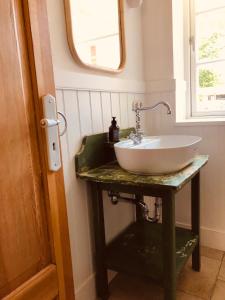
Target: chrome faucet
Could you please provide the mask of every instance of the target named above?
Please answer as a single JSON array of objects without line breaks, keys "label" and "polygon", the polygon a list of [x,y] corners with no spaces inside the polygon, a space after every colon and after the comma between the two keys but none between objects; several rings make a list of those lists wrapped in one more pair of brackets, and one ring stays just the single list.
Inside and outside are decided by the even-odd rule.
[{"label": "chrome faucet", "polygon": [[140,112],[143,111],[148,110],[152,110],[156,108],[160,105],[164,105],[167,109],[167,114],[171,114],[171,109],[170,105],[166,102],[164,101],[160,101],[154,105],[147,107],[143,107],[143,106],[142,102],[133,102],[132,111],[134,111],[136,114],[136,131],[135,133],[133,132],[130,133],[129,138],[133,141],[134,145],[140,144],[143,138],[143,132],[141,128],[141,119]]}]

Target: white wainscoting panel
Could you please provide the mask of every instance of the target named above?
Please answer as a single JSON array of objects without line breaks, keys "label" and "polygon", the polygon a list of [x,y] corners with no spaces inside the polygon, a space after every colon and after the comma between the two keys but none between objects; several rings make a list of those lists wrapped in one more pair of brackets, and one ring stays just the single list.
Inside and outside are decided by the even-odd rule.
[{"label": "white wainscoting panel", "polygon": [[[63,112],[66,116],[68,124],[68,128],[66,134],[61,137],[62,156],[63,162],[65,184],[71,246],[76,295],[76,300],[96,300],[94,278],[95,280],[93,259],[94,253],[94,246],[91,203],[88,189],[86,183],[76,178],[75,171],[75,163],[74,159],[75,155],[80,149],[82,138],[86,135],[108,131],[111,121],[112,116],[116,116],[120,128],[125,128],[135,126],[135,115],[132,111],[132,103],[135,99],[145,101],[144,94],[140,93],[135,93],[111,91],[104,91],[77,89],[58,88],[56,94],[58,110]],[[111,204],[105,193],[104,200],[106,239],[108,241],[115,236],[118,232],[129,224],[134,219],[134,211],[132,205],[122,204],[115,206]]]}]

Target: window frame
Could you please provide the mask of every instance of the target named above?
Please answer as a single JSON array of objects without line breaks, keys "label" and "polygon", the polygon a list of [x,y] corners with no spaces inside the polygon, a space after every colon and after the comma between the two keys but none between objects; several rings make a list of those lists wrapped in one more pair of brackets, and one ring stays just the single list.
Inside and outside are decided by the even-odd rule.
[{"label": "window frame", "polygon": [[[196,40],[196,20],[195,15],[196,17],[195,10],[195,0],[189,0],[189,34],[188,38],[189,40],[189,62],[188,60],[189,68],[188,76],[189,78],[189,89],[190,89],[189,93],[190,99],[188,107],[188,109],[190,117],[225,117],[225,109],[220,111],[212,111],[214,110],[208,111],[197,111],[197,88],[196,84],[197,80],[196,75],[197,75],[197,71],[196,50],[197,45]],[[207,60],[206,62],[203,63],[207,63]]]}]

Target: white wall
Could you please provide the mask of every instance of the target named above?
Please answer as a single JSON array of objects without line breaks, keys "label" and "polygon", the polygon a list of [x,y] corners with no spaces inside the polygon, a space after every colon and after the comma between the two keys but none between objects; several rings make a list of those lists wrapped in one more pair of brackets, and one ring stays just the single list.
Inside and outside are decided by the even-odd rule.
[{"label": "white wall", "polygon": [[[185,93],[185,83],[181,77],[178,77],[179,61],[181,55],[176,52],[178,48],[173,49],[172,33],[173,29],[172,6],[172,0],[152,0],[148,1],[144,1],[143,10],[144,48],[145,73],[147,84],[147,93],[146,100],[149,104],[161,100],[169,101],[173,109],[173,113],[172,117],[168,116],[163,108],[153,112],[149,112],[146,117],[148,123],[147,125],[149,134],[183,134],[198,135],[203,138],[200,148],[200,153],[210,155],[209,163],[201,172],[201,193],[202,197],[201,214],[202,244],[215,248],[225,250],[225,157],[224,153],[225,145],[225,125],[217,123],[211,124],[207,123],[203,124],[199,123],[193,124],[176,124],[175,111],[175,101],[177,101],[177,105],[184,105]],[[177,222],[185,225],[190,224],[190,185],[178,194],[176,205]],[[175,63],[175,68],[172,67]]]},{"label": "white wall", "polygon": [[[143,67],[143,56],[141,20],[141,9],[131,9],[126,6],[126,1],[124,1],[125,11],[125,30],[127,54],[126,68],[123,72],[117,75],[113,75],[105,73],[88,70],[77,65],[71,55],[68,47],[65,26],[65,21],[63,0],[53,1],[55,0],[47,0],[52,49],[56,86],[67,86],[72,84],[79,87],[92,87],[92,80],[94,80],[94,84],[96,88],[96,81],[99,85],[98,88],[103,88],[105,81],[107,85],[106,89],[111,88],[111,84],[118,89],[124,87],[126,83],[128,88],[129,83],[133,83],[136,90],[139,83],[142,89],[143,87],[144,74]],[[126,81],[119,83],[118,79],[122,79]],[[64,78],[66,73],[68,75]]]},{"label": "white wall", "polygon": [[173,51],[172,46],[172,32],[170,29],[171,27],[172,17],[170,1],[166,0],[151,0],[147,1],[143,1],[142,16],[143,16],[144,50],[145,72],[145,80],[152,82],[160,80],[166,80],[172,78],[173,74],[173,62],[171,59]]},{"label": "white wall", "polygon": [[[58,109],[66,114],[68,122],[68,129],[66,135],[61,138],[66,193],[73,266],[76,295],[76,300],[91,300],[96,298],[95,291],[93,257],[94,253],[92,227],[92,216],[89,196],[86,184],[75,177],[74,158],[75,154],[79,149],[84,135],[107,131],[110,124],[112,115],[116,115],[121,128],[126,128],[134,125],[134,115],[131,111],[131,104],[133,100],[144,100],[143,93],[145,89],[142,50],[141,9],[130,9],[125,5],[125,15],[127,58],[126,69],[121,73],[116,75],[99,73],[81,68],[73,60],[68,47],[66,36],[63,0],[47,0],[49,22],[55,80],[57,89],[57,97]],[[133,210],[131,206],[124,204],[113,207],[105,195],[104,207],[106,224],[106,236],[108,241],[113,236],[133,219]]]}]

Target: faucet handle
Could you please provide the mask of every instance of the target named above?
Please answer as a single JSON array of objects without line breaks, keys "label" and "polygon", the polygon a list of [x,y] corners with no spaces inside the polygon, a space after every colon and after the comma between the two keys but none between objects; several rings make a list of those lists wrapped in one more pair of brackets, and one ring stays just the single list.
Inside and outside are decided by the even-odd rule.
[{"label": "faucet handle", "polygon": [[131,131],[129,135],[128,136],[129,139],[132,139],[135,135],[134,131]]},{"label": "faucet handle", "polygon": [[143,103],[140,101],[133,101],[132,106],[132,111],[135,111],[142,108],[143,107]]},{"label": "faucet handle", "polygon": [[138,108],[139,110],[139,102],[137,100],[135,103],[135,112]]},{"label": "faucet handle", "polygon": [[141,109],[143,106],[143,105],[142,101],[137,101],[137,109]]}]

